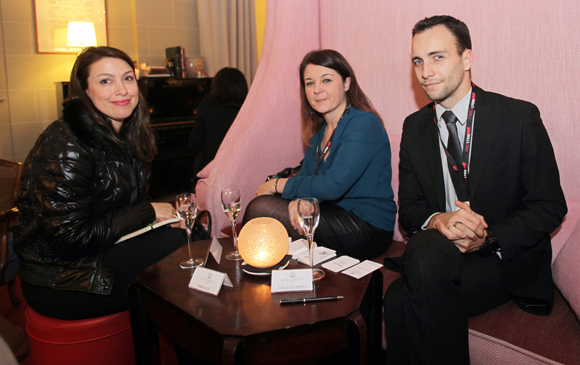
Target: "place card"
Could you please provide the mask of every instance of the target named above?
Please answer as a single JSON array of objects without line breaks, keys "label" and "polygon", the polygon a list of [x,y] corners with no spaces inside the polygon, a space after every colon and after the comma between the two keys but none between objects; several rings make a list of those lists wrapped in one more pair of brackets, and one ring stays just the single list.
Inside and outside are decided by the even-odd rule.
[{"label": "place card", "polygon": [[273,270],[271,280],[271,293],[294,292],[313,291],[313,278],[311,269],[295,269],[293,270]]},{"label": "place card", "polygon": [[383,265],[369,260],[365,260],[365,261],[342,272],[343,273],[352,277],[359,279],[368,274],[384,266]]},{"label": "place card", "polygon": [[197,267],[195,270],[193,275],[188,286],[192,289],[208,293],[217,296],[223,284],[224,285],[229,287],[233,287],[233,285],[227,274],[213,270],[202,267]]},{"label": "place card", "polygon": [[[313,249],[313,265],[316,265],[320,263],[328,260],[336,256],[336,251],[329,248],[324,247],[320,246]],[[302,263],[308,265],[310,264],[310,253],[307,251],[300,254],[295,258]]]},{"label": "place card", "polygon": [[347,256],[342,256],[338,258],[329,262],[322,264],[322,267],[336,273],[346,269],[360,262],[360,260]]},{"label": "place card", "polygon": [[221,257],[223,248],[219,243],[215,235],[212,239],[211,245],[210,247],[210,251],[212,255],[218,264],[220,264]]}]

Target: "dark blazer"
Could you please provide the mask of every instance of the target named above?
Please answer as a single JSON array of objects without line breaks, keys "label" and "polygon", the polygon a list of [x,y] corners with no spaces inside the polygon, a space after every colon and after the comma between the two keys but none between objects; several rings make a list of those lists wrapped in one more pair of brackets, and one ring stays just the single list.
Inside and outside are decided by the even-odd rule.
[{"label": "dark blazer", "polygon": [[[476,94],[475,118],[470,165],[469,189],[471,206],[474,211],[482,215],[500,242],[502,259],[502,272],[504,283],[516,302],[522,309],[541,314],[549,314],[553,303],[553,285],[551,271],[551,244],[549,235],[560,225],[567,211],[564,195],[560,185],[559,173],[550,139],[540,117],[539,109],[531,103],[484,91],[474,86]],[[401,143],[399,172],[400,184],[399,192],[400,222],[404,230],[411,234],[419,230],[431,214],[445,211],[445,196],[437,126],[434,122],[434,110],[433,102],[405,119]]]}]

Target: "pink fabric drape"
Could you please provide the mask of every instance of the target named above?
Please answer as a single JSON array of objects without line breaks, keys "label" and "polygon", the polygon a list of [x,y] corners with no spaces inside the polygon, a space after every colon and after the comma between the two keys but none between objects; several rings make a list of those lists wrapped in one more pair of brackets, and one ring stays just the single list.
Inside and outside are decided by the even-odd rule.
[{"label": "pink fabric drape", "polygon": [[[303,0],[299,1],[268,1],[264,52],[250,95],[210,168],[203,172],[208,177],[200,183],[204,202],[216,218],[214,228],[217,232],[228,225],[219,207],[219,194],[222,188],[236,186],[241,188],[245,207],[267,175],[286,167],[296,165],[302,156],[299,121],[299,88],[297,68],[303,55],[314,48],[333,48],[344,54],[354,68],[360,83],[383,117],[392,144],[393,188],[396,194],[398,187],[397,165],[400,136],[404,118],[428,102],[416,81],[410,61],[411,31],[414,24],[422,18],[438,14],[450,14],[466,22],[471,32],[475,60],[472,74],[474,82],[484,89],[533,102],[539,107],[556,152],[562,183],[569,206],[570,214],[553,240],[554,259],[580,217],[580,144],[576,141],[580,127],[580,67],[576,59],[580,53],[580,32],[576,23],[580,17],[580,3],[574,0],[524,0],[504,1],[414,0],[401,2],[368,0]],[[397,231],[395,238],[402,238]]]}]

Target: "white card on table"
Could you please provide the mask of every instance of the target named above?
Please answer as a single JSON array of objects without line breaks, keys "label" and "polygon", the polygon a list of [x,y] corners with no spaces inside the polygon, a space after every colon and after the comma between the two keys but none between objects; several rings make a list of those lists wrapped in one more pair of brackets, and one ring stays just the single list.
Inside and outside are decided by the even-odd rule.
[{"label": "white card on table", "polygon": [[292,292],[313,291],[313,278],[311,269],[295,269],[293,270],[273,270],[271,278],[271,293]]},{"label": "white card on table", "polygon": [[223,248],[219,243],[215,235],[212,239],[212,240],[210,248],[210,253],[211,251],[212,255],[218,264],[220,264],[221,257]]},{"label": "white card on table", "polygon": [[366,260],[361,263],[342,272],[343,273],[358,279],[384,266],[383,265],[369,260]]},{"label": "white card on table", "polygon": [[208,293],[217,296],[223,284],[232,288],[233,285],[227,274],[223,273],[213,270],[202,267],[197,267],[195,270],[193,275],[188,286],[192,289]]},{"label": "white card on table", "polygon": [[348,256],[342,256],[338,258],[329,262],[322,264],[322,267],[336,273],[346,269],[360,262],[359,260]]}]

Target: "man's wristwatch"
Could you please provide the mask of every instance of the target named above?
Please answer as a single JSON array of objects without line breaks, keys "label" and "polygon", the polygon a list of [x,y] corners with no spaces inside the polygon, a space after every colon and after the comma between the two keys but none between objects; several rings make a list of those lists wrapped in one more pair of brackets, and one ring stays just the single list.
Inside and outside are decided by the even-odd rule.
[{"label": "man's wristwatch", "polygon": [[484,256],[490,256],[500,251],[500,247],[499,242],[494,233],[489,229],[486,230],[487,236],[485,241],[479,248],[477,252],[481,255]]}]

